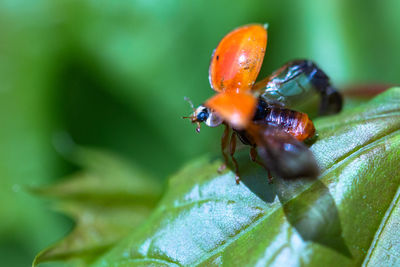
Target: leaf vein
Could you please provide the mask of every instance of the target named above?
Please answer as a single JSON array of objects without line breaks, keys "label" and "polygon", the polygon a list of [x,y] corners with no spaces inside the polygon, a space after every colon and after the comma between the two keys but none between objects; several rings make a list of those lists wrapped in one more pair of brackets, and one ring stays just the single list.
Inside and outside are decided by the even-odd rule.
[{"label": "leaf vein", "polygon": [[381,222],[371,243],[370,247],[366,256],[364,259],[362,266],[367,266],[370,261],[370,260],[378,242],[379,242],[381,234],[382,234],[393,211],[399,202],[400,198],[400,186],[399,186],[395,196],[394,196],[393,200],[385,213],[384,217],[383,217]]}]

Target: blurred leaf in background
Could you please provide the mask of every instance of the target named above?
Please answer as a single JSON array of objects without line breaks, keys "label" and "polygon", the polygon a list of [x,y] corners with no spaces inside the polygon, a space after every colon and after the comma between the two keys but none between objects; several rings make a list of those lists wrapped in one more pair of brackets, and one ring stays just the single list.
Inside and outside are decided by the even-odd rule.
[{"label": "blurred leaf in background", "polygon": [[400,3],[394,0],[383,1],[339,0],[272,1],[256,0],[223,1],[147,0],[117,1],[64,0],[54,1],[0,0],[0,168],[0,201],[6,204],[0,205],[0,256],[6,266],[27,266],[36,253],[68,232],[72,222],[49,211],[42,201],[29,195],[23,188],[48,183],[71,172],[76,168],[62,157],[71,150],[70,143],[88,146],[97,146],[121,155],[136,164],[161,181],[189,159],[205,152],[217,152],[219,148],[219,130],[205,130],[198,136],[191,125],[180,116],[190,114],[190,109],[182,98],[188,95],[198,105],[212,94],[207,78],[210,55],[220,39],[235,27],[252,22],[270,23],[269,42],[261,78],[292,58],[307,58],[315,60],[331,77],[336,85],[352,82],[380,82],[398,84],[400,65],[400,26],[398,22]]},{"label": "blurred leaf in background", "polygon": [[35,260],[38,263],[45,261],[64,260],[74,260],[75,266],[85,266],[94,259],[96,259],[121,239],[134,230],[148,215],[160,198],[162,185],[153,178],[146,174],[137,167],[133,167],[114,155],[100,151],[85,149],[77,149],[74,157],[84,170],[70,177],[61,183],[36,190],[40,194],[53,197],[58,200],[57,209],[73,218],[76,222],[76,226],[68,237],[40,253]]}]

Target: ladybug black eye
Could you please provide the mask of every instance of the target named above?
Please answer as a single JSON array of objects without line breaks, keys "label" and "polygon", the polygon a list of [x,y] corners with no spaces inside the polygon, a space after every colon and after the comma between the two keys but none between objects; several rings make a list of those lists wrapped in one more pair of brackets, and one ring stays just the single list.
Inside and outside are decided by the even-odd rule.
[{"label": "ladybug black eye", "polygon": [[207,119],[209,115],[207,111],[208,110],[204,110],[200,112],[197,116],[197,121],[202,122],[206,120],[207,120]]}]

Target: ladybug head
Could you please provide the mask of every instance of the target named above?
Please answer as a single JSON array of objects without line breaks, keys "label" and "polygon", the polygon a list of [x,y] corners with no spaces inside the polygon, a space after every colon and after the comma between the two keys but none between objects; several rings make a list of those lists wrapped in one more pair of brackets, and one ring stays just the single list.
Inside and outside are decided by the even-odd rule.
[{"label": "ladybug head", "polygon": [[196,123],[197,125],[196,131],[200,133],[200,123],[204,122],[207,126],[212,127],[216,127],[220,125],[223,121],[220,116],[219,116],[214,112],[210,109],[202,105],[201,105],[195,109],[192,103],[189,98],[185,97],[185,100],[188,101],[191,106],[193,110],[193,112],[191,116],[187,117],[182,117],[185,118],[191,119],[192,123]]}]

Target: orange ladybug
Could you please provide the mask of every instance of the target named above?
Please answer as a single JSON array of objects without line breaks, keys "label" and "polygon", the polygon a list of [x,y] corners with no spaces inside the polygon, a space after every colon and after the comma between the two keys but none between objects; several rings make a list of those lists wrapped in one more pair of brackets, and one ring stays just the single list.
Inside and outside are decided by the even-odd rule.
[{"label": "orange ladybug", "polygon": [[[292,110],[275,102],[268,103],[266,96],[259,88],[268,87],[268,78],[277,89],[280,85],[277,79],[277,72],[263,80],[263,86],[255,86],[255,82],[261,68],[267,44],[267,25],[251,24],[233,30],[222,39],[213,53],[209,70],[209,78],[210,84],[217,94],[210,98],[202,105],[195,109],[192,103],[188,100],[194,111],[192,115],[184,118],[190,118],[192,122],[197,124],[196,130],[200,132],[200,123],[202,122],[211,127],[215,127],[221,124],[225,124],[225,130],[221,142],[221,147],[225,162],[221,169],[228,164],[228,156],[226,152],[229,145],[229,153],[235,168],[236,180],[238,184],[240,179],[238,164],[234,157],[237,135],[244,144],[251,146],[250,155],[252,160],[267,168],[269,179],[271,179],[270,171],[277,176],[289,179],[303,176],[314,177],[318,176],[318,167],[310,150],[301,142],[314,136],[315,128],[310,118],[304,113]],[[324,88],[318,88],[320,95],[325,96]],[[233,130],[230,139],[229,137],[231,128]],[[257,158],[257,154],[261,157],[261,162]]]}]

